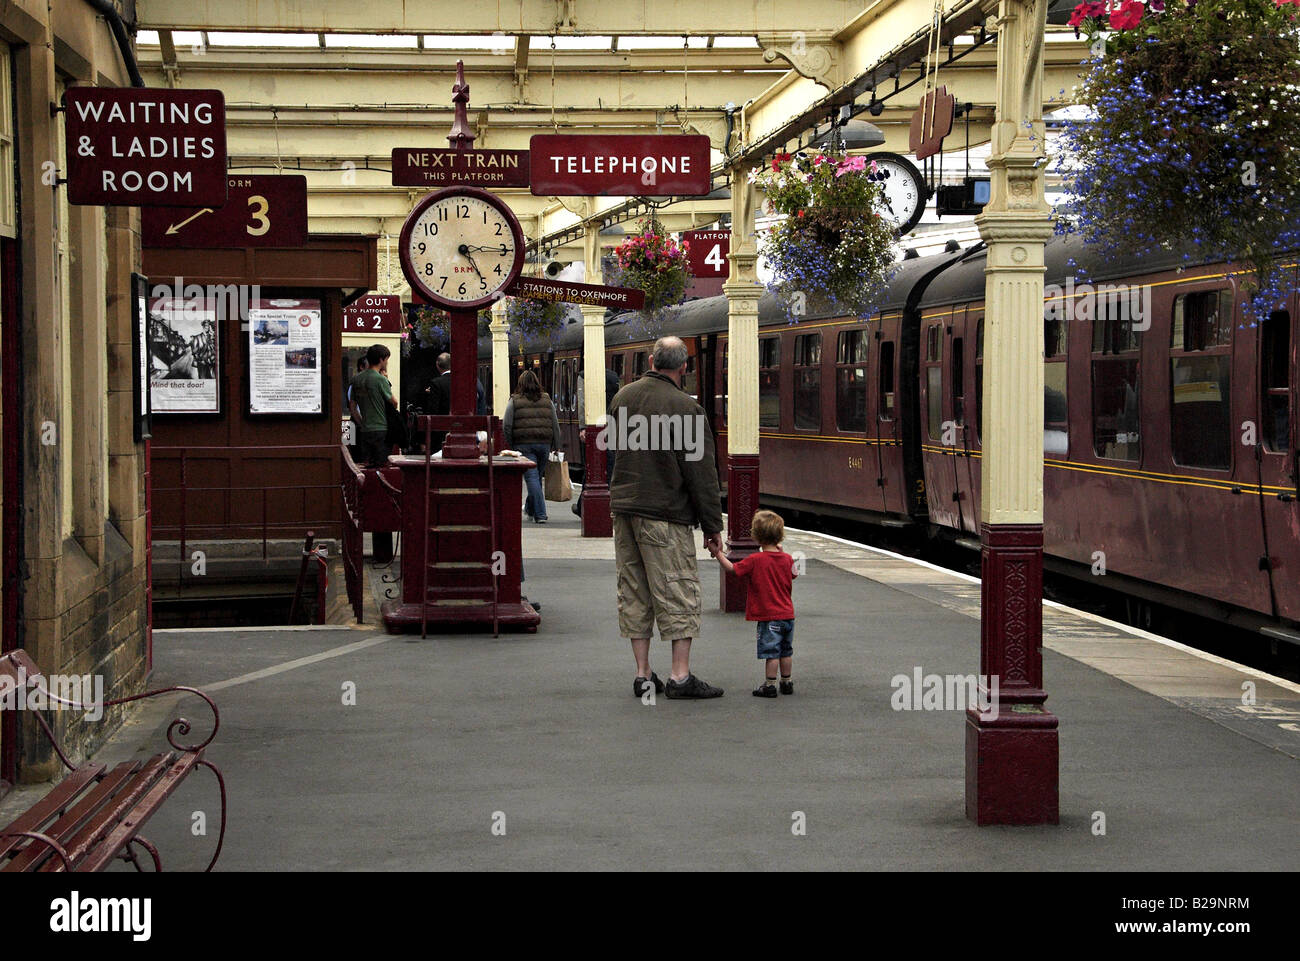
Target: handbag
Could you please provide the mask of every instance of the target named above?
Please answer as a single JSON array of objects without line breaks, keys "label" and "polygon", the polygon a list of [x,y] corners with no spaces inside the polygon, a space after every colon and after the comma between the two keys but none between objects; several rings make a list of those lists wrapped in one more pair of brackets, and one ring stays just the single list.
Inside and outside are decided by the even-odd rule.
[{"label": "handbag", "polygon": [[572,497],[572,486],[563,452],[553,453],[545,466],[544,481],[544,498],[548,501],[562,502],[569,501]]}]

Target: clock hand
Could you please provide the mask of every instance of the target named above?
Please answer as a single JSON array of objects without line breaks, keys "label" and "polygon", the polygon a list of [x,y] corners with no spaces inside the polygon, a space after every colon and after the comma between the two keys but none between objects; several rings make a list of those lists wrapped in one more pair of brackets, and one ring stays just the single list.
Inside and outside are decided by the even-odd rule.
[{"label": "clock hand", "polygon": [[465,256],[484,284],[488,283],[473,259],[469,252],[469,245],[461,244],[458,249],[458,252]]}]

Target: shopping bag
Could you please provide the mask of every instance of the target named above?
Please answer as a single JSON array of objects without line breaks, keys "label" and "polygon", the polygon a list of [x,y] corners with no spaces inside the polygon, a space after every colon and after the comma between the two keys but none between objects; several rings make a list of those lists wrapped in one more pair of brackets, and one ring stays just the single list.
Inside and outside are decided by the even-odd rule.
[{"label": "shopping bag", "polygon": [[563,453],[553,453],[545,466],[544,481],[544,498],[548,501],[562,502],[569,501],[572,497],[572,485],[569,477],[567,464],[563,458]]}]

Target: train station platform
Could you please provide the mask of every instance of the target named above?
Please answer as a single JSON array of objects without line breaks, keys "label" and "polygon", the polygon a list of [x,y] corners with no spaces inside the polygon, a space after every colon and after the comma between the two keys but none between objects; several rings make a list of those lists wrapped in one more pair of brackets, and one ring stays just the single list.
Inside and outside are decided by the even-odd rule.
[{"label": "train station platform", "polygon": [[[786,549],[804,552],[808,572],[796,582],[796,696],[769,700],[749,696],[759,674],[751,624],[716,611],[718,567],[700,551],[706,618],[691,661],[696,673],[728,691],[720,701],[641,701],[631,696],[632,658],[617,630],[610,540],[583,540],[567,504],[552,504],[549,525],[525,528],[526,594],[544,606],[538,634],[417,636],[383,634],[371,604],[365,628],[158,631],[152,687],[189,683],[211,692],[222,711],[222,728],[209,753],[226,774],[231,817],[220,870],[624,869],[1281,870],[1300,864],[1300,687],[1110,622],[1051,605],[1045,611],[1044,671],[1051,710],[1060,717],[1060,826],[1028,828],[976,827],[964,817],[964,718],[959,711],[895,711],[891,679],[900,674],[971,674],[978,670],[978,584],[958,574],[825,536],[791,532]],[[202,868],[213,840],[191,834],[194,811],[216,812],[211,779],[188,778],[148,830],[170,870]],[[137,714],[99,754],[106,761],[159,747],[166,715],[154,709]],[[0,803],[0,822],[31,800],[21,787]],[[651,656],[660,675],[667,676],[667,648],[656,641]],[[1246,682],[1255,684],[1255,705],[1241,703]]]}]

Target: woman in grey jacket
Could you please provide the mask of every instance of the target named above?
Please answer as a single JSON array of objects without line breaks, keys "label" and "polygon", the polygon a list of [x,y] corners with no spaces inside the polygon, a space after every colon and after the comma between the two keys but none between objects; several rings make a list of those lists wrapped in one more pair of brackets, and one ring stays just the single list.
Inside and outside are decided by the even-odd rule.
[{"label": "woman in grey jacket", "polygon": [[525,473],[528,494],[524,512],[540,525],[547,522],[547,510],[543,492],[542,475],[551,451],[559,447],[560,433],[557,415],[552,401],[542,389],[536,374],[527,369],[519,377],[516,388],[507,405],[503,420],[503,429],[507,447],[519,451],[536,465]]}]

